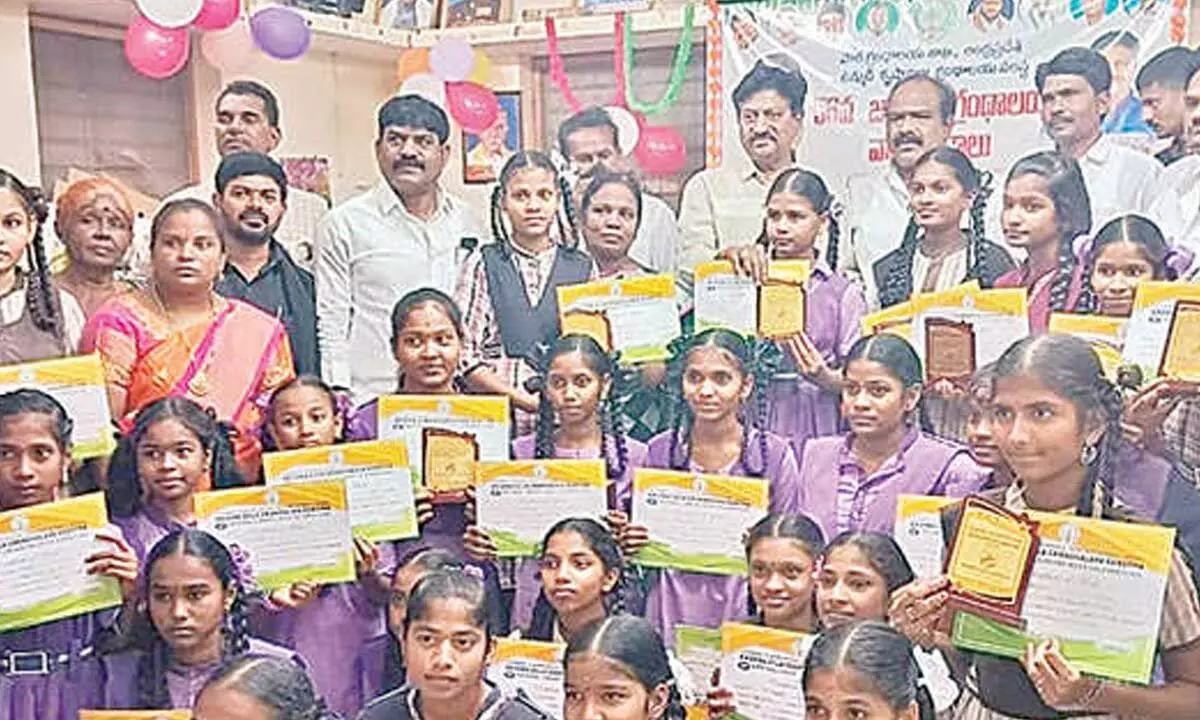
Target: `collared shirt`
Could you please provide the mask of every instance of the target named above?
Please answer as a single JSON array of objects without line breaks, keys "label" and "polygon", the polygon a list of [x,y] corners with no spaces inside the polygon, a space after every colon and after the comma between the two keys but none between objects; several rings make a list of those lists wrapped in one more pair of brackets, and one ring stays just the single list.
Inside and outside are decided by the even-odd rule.
[{"label": "collared shirt", "polygon": [[713,260],[719,251],[726,248],[753,243],[763,231],[766,197],[771,183],[757,171],[743,172],[726,168],[708,168],[694,175],[687,183],[683,191],[680,208],[679,223],[682,241],[681,266],[689,269],[700,263]]},{"label": "collared shirt", "polygon": [[[83,329],[86,323],[86,317],[80,305],[74,296],[60,289],[56,289],[63,317],[60,318],[62,338],[66,345],[69,354],[73,354],[79,347]],[[27,301],[28,293],[23,282],[0,298],[0,326],[8,326],[20,321],[27,311]]]},{"label": "collared shirt", "polygon": [[433,287],[452,294],[462,255],[460,249],[463,237],[482,237],[465,203],[441,190],[433,216],[425,221],[410,214],[387,182],[381,181],[375,188],[352,199],[330,212],[318,229],[315,274],[319,340],[323,378],[332,385],[350,387],[362,401],[393,391],[397,374],[391,343],[391,311],[403,294],[422,287]]},{"label": "collared shirt", "polygon": [[875,263],[900,246],[910,219],[908,191],[898,172],[890,164],[886,173],[871,173],[852,176],[848,181],[846,190],[847,210],[845,225],[850,231],[841,237],[849,239],[839,249],[838,270],[848,278],[862,286],[869,307],[876,310],[879,306],[878,294],[873,271]]},{"label": "collared shirt", "polygon": [[1160,177],[1159,185],[1161,192],[1150,213],[1169,243],[1183,246],[1195,253],[1200,251],[1200,155],[1191,155],[1181,159],[1164,169]]},{"label": "collared shirt", "polygon": [[666,273],[675,272],[679,266],[681,250],[681,237],[678,223],[673,210],[663,199],[643,192],[642,201],[641,221],[637,235],[628,252],[633,260],[655,272]]},{"label": "collared shirt", "polygon": [[1079,161],[1091,204],[1093,231],[1097,231],[1110,220],[1121,215],[1131,213],[1149,214],[1160,193],[1159,179],[1163,168],[1153,157],[1121,145],[1108,136],[1101,136],[1088,150]]},{"label": "collared shirt", "polygon": [[[215,285],[216,292],[225,297],[242,300],[279,319],[284,323],[292,349],[297,375],[319,374],[314,286],[311,273],[295,265],[289,253],[276,240],[270,240],[268,260],[255,277],[248,280],[234,264],[226,263],[223,273]],[[285,276],[285,263],[291,263],[296,282],[289,283]],[[306,297],[292,297],[299,292]]]},{"label": "collared shirt", "polygon": [[[289,253],[298,266],[311,271],[315,258],[315,242],[318,225],[331,208],[328,201],[320,195],[309,191],[289,186],[287,194],[287,207],[274,237]],[[162,204],[179,199],[197,199],[212,205],[215,189],[215,184],[211,181],[183,188],[164,199]],[[148,277],[149,257],[149,235],[139,238],[135,236],[131,267]]]}]

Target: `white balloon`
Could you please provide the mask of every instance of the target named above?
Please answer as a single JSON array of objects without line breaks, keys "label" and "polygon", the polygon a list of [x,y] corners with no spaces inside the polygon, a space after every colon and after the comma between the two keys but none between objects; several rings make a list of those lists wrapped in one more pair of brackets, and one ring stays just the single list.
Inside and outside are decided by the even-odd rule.
[{"label": "white balloon", "polygon": [[203,7],[204,0],[134,0],[138,11],[150,22],[163,28],[181,28],[190,25],[199,15]]},{"label": "white balloon", "polygon": [[408,77],[401,85],[397,95],[414,94],[425,98],[444,109],[446,106],[445,81],[432,74],[426,72]]},{"label": "white balloon", "polygon": [[246,19],[242,17],[226,30],[205,32],[200,37],[200,53],[209,64],[225,72],[236,72],[245,68],[254,56],[257,50]]},{"label": "white balloon", "polygon": [[640,135],[640,130],[637,120],[628,110],[615,106],[605,106],[604,109],[618,129],[618,142],[619,150],[622,155],[628,155],[632,153],[638,142]]}]

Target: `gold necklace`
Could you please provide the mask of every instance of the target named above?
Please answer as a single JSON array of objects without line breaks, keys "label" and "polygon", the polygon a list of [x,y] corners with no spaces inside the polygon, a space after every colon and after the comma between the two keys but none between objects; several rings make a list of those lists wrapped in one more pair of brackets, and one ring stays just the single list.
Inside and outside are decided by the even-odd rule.
[{"label": "gold necklace", "polygon": [[[189,357],[196,358],[196,347],[189,341],[187,336],[175,323],[165,305],[157,289],[157,285],[152,283],[150,287],[151,293],[171,332],[179,334],[188,351]],[[203,397],[209,392],[208,367],[211,362],[211,356],[205,360],[204,367],[198,369],[188,384],[188,389],[191,394],[197,397]],[[205,323],[211,323],[215,314],[215,304],[211,292],[208,298],[209,305]]]}]

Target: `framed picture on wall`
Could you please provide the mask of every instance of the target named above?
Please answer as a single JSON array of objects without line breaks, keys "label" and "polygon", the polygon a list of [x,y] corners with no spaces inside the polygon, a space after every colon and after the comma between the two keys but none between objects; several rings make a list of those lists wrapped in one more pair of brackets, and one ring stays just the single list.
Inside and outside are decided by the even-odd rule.
[{"label": "framed picture on wall", "polygon": [[442,19],[441,28],[462,27],[483,24],[507,23],[511,21],[511,0],[443,0],[441,10]]},{"label": "framed picture on wall", "polygon": [[650,0],[577,0],[577,6],[582,13],[611,13],[621,11],[639,11],[648,9]]},{"label": "framed picture on wall", "polygon": [[438,13],[437,0],[376,0],[379,4],[376,16],[376,24],[386,28],[401,29],[427,29],[435,27]]},{"label": "framed picture on wall", "polygon": [[368,11],[374,9],[374,3],[378,0],[283,0],[282,4],[303,10],[348,18],[364,15],[369,19],[372,15]]},{"label": "framed picture on wall", "polygon": [[504,165],[515,152],[521,149],[520,92],[507,93],[496,93],[501,108],[496,120],[491,127],[478,134],[463,132],[462,145],[464,182],[471,184],[485,184],[495,181]]}]

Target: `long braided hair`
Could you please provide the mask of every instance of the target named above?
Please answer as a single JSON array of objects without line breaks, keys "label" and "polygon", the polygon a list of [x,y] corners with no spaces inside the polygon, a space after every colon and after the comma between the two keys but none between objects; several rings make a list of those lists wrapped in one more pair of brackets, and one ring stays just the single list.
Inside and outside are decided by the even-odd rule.
[{"label": "long braided hair", "polygon": [[[748,409],[744,409],[741,419],[742,431],[740,464],[749,477],[763,477],[767,470],[768,446],[766,432],[759,429],[759,425],[767,416],[767,398],[763,385],[773,376],[775,357],[771,354],[775,343],[745,338],[735,332],[721,328],[713,328],[702,332],[683,343],[674,343],[676,351],[669,364],[669,390],[676,396],[670,407],[670,440],[668,460],[671,470],[686,470],[690,467],[691,439],[694,416],[686,401],[683,386],[689,360],[693,353],[699,349],[710,348],[721,350],[729,356],[744,381],[754,383]],[[751,463],[751,434],[757,430],[757,463]]]},{"label": "long braided hair", "polygon": [[[935,163],[949,168],[965,194],[972,196],[968,210],[969,222],[969,236],[967,240],[967,276],[962,280],[982,279],[984,275],[982,264],[984,236],[984,217],[988,198],[991,193],[992,176],[990,172],[978,170],[964,153],[956,148],[946,146],[932,149],[920,157],[914,165],[914,173],[926,164]],[[891,266],[880,290],[880,302],[884,307],[904,302],[916,290],[914,286],[916,279],[912,277],[912,263],[918,248],[921,228],[913,215],[907,224],[903,240],[899,249],[902,261]]]},{"label": "long braided hair", "polygon": [[25,185],[10,171],[0,168],[0,189],[7,189],[17,196],[35,230],[32,240],[26,247],[27,259],[32,272],[26,284],[26,305],[36,328],[56,336],[60,342],[64,342],[62,319],[53,295],[55,291],[50,276],[49,262],[46,257],[43,236],[43,229],[50,209],[40,188]]},{"label": "long braided hair", "polygon": [[550,172],[554,176],[561,204],[561,212],[556,213],[560,244],[573,249],[579,245],[578,227],[569,184],[563,173],[558,168],[548,154],[534,150],[523,150],[514,154],[504,165],[492,194],[490,216],[491,231],[495,240],[507,254],[512,248],[512,241],[502,205],[503,198],[511,181],[518,171],[528,168],[540,168]]},{"label": "long braided hair", "polygon": [[155,601],[151,588],[155,567],[161,559],[175,555],[194,557],[207,563],[219,582],[223,593],[233,598],[224,617],[222,659],[227,662],[246,653],[249,648],[249,622],[246,604],[245,579],[232,554],[218,539],[203,531],[192,529],[180,529],[169,534],[157,542],[147,555],[143,577],[143,596],[148,599],[151,621],[144,624],[144,637],[138,639],[143,651],[137,667],[137,685],[141,707],[148,709],[164,709],[172,707],[166,675],[171,659],[171,650],[152,620]]},{"label": "long braided hair", "polygon": [[601,455],[605,459],[607,476],[611,481],[623,477],[628,467],[628,451],[621,413],[618,408],[620,393],[616,387],[621,371],[615,358],[606,353],[594,339],[587,335],[569,334],[557,339],[537,362],[540,376],[526,384],[540,396],[535,438],[535,459],[553,459],[556,455],[555,435],[558,428],[557,413],[549,397],[548,373],[555,359],[567,354],[578,353],[588,369],[597,376],[600,383],[609,382],[609,390],[600,397],[597,415],[601,436]]},{"label": "long braided hair", "polygon": [[1089,234],[1091,229],[1091,203],[1079,165],[1075,160],[1053,151],[1043,151],[1022,158],[1013,165],[1006,180],[1006,185],[1021,176],[1031,174],[1042,178],[1046,185],[1055,210],[1058,233],[1058,266],[1050,289],[1051,307],[1053,311],[1069,311],[1071,285],[1078,263],[1073,248],[1073,242],[1076,237]]},{"label": "long braided hair", "polygon": [[[824,255],[825,263],[832,269],[836,269],[837,265],[840,234],[840,225],[835,212],[835,198],[819,174],[799,168],[791,168],[780,174],[770,188],[767,197],[767,204],[777,195],[781,193],[795,194],[806,199],[817,214],[825,217],[827,224],[827,242]],[[763,230],[757,241],[770,252],[771,244],[764,221]]]},{"label": "long braided hair", "polygon": [[1120,421],[1124,408],[1121,394],[1117,387],[1106,378],[1098,358],[1087,342],[1073,336],[1049,334],[1023,339],[1010,346],[996,363],[996,380],[998,385],[1006,377],[1029,376],[1046,388],[1070,402],[1074,407],[1081,426],[1088,421],[1097,422],[1104,428],[1098,443],[1081,448],[1081,461],[1087,465],[1086,479],[1076,506],[1077,513],[1084,516],[1099,516],[1111,510],[1116,479],[1114,469],[1124,444]]},{"label": "long braided hair", "polygon": [[1141,254],[1152,270],[1151,280],[1177,280],[1176,273],[1167,261],[1171,250],[1158,226],[1146,217],[1135,214],[1127,214],[1115,218],[1106,223],[1094,237],[1087,255],[1082,289],[1077,307],[1078,312],[1097,314],[1100,310],[1100,302],[1092,282],[1096,262],[1105,247],[1117,243],[1129,243],[1137,245]]},{"label": "long braided hair", "polygon": [[[541,546],[544,559],[545,549],[554,537],[564,533],[573,532],[580,536],[599,560],[604,573],[616,572],[617,580],[612,589],[605,593],[602,600],[606,616],[622,614],[626,611],[625,590],[632,585],[627,576],[628,571],[620,545],[609,530],[604,525],[590,518],[567,518],[557,522],[545,534]],[[559,617],[549,601],[543,584],[534,607],[530,627],[530,637],[534,639],[551,640]]]}]

